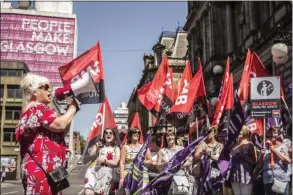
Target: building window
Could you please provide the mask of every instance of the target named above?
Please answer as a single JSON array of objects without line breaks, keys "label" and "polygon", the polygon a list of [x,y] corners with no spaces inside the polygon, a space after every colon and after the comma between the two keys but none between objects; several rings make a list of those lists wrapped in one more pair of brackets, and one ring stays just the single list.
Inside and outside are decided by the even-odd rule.
[{"label": "building window", "polygon": [[6,112],[5,119],[8,120],[19,120],[21,111],[19,110],[6,110]]},{"label": "building window", "polygon": [[3,135],[4,133],[3,140],[3,141],[12,142],[10,141],[15,141],[15,129],[13,128],[4,128]]},{"label": "building window", "polygon": [[10,98],[22,98],[22,92],[19,85],[8,85],[7,88],[7,97]]},{"label": "building window", "polygon": [[161,64],[162,60],[162,52],[158,52],[157,55],[157,65],[159,66]]},{"label": "building window", "polygon": [[21,77],[23,72],[22,70],[15,70],[5,69],[1,69],[0,74],[2,76],[8,76]]}]

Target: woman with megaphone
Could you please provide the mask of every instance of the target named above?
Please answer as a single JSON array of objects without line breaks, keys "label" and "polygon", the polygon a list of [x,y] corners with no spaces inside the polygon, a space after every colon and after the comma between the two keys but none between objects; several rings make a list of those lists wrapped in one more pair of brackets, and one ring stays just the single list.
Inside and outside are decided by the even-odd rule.
[{"label": "woman with megaphone", "polygon": [[21,80],[21,89],[23,90],[24,100],[22,111],[16,130],[16,139],[20,145],[22,163],[21,168],[22,181],[26,195],[27,194],[54,195],[66,188],[70,186],[67,179],[68,173],[65,168],[66,162],[66,147],[64,139],[67,132],[79,105],[78,100],[72,99],[68,105],[66,113],[61,116],[57,116],[57,114],[49,105],[52,99],[50,81],[45,77],[29,73]]}]

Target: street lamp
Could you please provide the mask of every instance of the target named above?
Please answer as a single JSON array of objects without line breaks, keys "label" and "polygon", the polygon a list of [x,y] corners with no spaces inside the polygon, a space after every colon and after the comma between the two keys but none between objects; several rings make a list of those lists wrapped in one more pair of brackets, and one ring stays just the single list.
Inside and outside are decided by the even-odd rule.
[{"label": "street lamp", "polygon": [[288,46],[284,43],[277,43],[273,45],[271,49],[271,52],[273,56],[273,60],[278,67],[279,65],[287,63],[288,59]]},{"label": "street lamp", "polygon": [[213,73],[216,75],[222,74],[223,73],[223,69],[222,66],[218,65],[215,65],[213,68]]},{"label": "street lamp", "polygon": [[216,106],[218,102],[218,98],[216,97],[212,97],[211,100],[211,104],[214,108]]}]

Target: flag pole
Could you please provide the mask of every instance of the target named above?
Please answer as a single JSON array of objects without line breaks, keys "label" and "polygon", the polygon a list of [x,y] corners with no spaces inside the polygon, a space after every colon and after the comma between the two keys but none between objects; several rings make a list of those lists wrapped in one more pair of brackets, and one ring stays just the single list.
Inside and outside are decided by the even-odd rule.
[{"label": "flag pole", "polygon": [[101,139],[103,139],[104,128],[105,124],[105,101],[103,104],[103,112],[102,110],[103,114],[103,119],[101,120],[103,120],[102,124],[102,128]]},{"label": "flag pole", "polygon": [[197,139],[199,136],[199,130],[198,127],[199,129],[198,122],[197,111],[196,113],[195,111],[196,123],[196,127]]},{"label": "flag pole", "polygon": [[265,148],[266,136],[266,119],[264,116],[263,121],[263,148]]}]

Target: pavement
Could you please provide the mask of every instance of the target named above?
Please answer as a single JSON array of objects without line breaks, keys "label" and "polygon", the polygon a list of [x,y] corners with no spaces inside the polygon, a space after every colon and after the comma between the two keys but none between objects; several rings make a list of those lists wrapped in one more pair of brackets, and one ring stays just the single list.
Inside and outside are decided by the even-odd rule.
[{"label": "pavement", "polygon": [[[65,195],[79,195],[83,194],[84,180],[85,173],[88,166],[84,165],[73,165],[75,166],[70,166],[68,170],[69,172],[69,178],[68,178],[70,185],[70,187],[63,191],[62,194]],[[24,192],[21,180],[8,180],[3,183],[1,183],[1,195],[17,195],[24,194]]]}]

